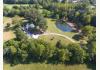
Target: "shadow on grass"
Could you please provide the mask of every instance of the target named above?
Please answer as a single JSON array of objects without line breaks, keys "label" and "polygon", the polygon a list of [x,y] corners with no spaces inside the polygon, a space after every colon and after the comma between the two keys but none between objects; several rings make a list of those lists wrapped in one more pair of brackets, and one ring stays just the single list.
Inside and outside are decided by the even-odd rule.
[{"label": "shadow on grass", "polygon": [[91,63],[87,63],[89,64],[86,64],[88,68],[92,70],[96,70],[96,64]]},{"label": "shadow on grass", "polygon": [[[39,63],[44,64],[42,63],[54,65],[61,64],[65,64],[67,66],[73,65],[71,66],[76,65],[80,65],[80,63],[70,63],[72,62],[63,63],[56,61],[48,61],[50,62],[46,61],[47,62],[43,61],[38,61],[28,62],[15,64],[11,64],[10,62],[4,61],[4,63],[9,64],[10,64],[11,67],[13,67],[19,64],[24,64],[22,65],[26,64]],[[96,65],[92,63],[84,63],[87,67],[88,69],[92,70],[96,70]]]},{"label": "shadow on grass", "polygon": [[79,41],[81,36],[78,34],[77,34],[72,37],[72,38],[76,40],[77,41]]}]

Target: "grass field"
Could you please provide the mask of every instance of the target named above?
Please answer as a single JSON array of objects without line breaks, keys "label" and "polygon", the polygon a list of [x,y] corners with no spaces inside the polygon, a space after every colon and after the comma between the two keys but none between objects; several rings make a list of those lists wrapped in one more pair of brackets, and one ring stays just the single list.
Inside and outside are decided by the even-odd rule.
[{"label": "grass field", "polygon": [[48,27],[46,31],[48,32],[52,32],[62,34],[67,36],[71,38],[77,33],[73,32],[64,32],[57,28],[55,24],[56,22],[57,21],[50,18],[46,18],[47,22],[47,25]]},{"label": "grass field", "polygon": [[8,17],[3,17],[3,24],[6,25],[8,23],[12,24],[12,18]]},{"label": "grass field", "polygon": [[67,39],[60,36],[54,35],[47,35],[45,36],[40,36],[39,39],[46,41],[44,42],[48,42],[52,45],[55,45],[57,42],[58,41],[60,40],[62,44],[68,45],[69,43],[73,43],[71,41]]},{"label": "grass field", "polygon": [[8,32],[3,32],[3,40],[6,41],[10,40],[11,39],[15,38],[15,35],[13,31],[6,31]]},{"label": "grass field", "polygon": [[[13,18],[9,17],[5,17],[4,15],[3,20],[3,26],[6,26],[8,22],[10,25],[14,25],[12,24]],[[16,21],[21,19],[21,20],[25,18],[21,17],[18,17],[18,19],[16,19]]]},{"label": "grass field", "polygon": [[[57,28],[55,24],[56,22],[57,21],[50,18],[46,18],[47,22],[47,24],[48,28],[47,28],[46,32],[57,33],[68,36],[69,37],[71,38],[77,33],[73,32],[64,32]],[[67,39],[60,36],[54,35],[49,35],[45,36],[40,36],[39,39],[41,39],[52,44],[53,45],[55,45],[57,41],[61,40],[61,43],[64,44],[68,45],[69,43],[73,43],[71,41]],[[52,41],[52,39],[53,39],[53,40]]]},{"label": "grass field", "polygon": [[57,64],[58,65],[53,64],[55,65],[51,64],[37,63],[33,63],[35,64],[22,64],[16,65],[12,67],[11,68],[10,64],[4,64],[4,68],[3,66],[4,69],[2,70],[94,70],[96,69],[91,69],[90,67],[85,64],[71,65]]}]

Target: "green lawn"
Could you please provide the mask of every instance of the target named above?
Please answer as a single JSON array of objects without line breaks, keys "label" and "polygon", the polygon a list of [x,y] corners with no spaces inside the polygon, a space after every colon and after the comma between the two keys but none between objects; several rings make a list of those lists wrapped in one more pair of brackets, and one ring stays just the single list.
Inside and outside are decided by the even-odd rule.
[{"label": "green lawn", "polygon": [[5,26],[8,22],[9,23],[11,24],[12,22],[12,18],[8,17],[3,17],[3,23]]},{"label": "green lawn", "polygon": [[[56,23],[56,19],[46,18],[47,22],[47,24],[48,28],[47,28],[46,32],[57,33],[68,36],[69,37],[71,38],[77,33],[73,32],[64,32],[57,28],[55,24]],[[69,43],[73,43],[71,41],[63,37],[55,35],[47,35],[45,36],[40,36],[39,39],[41,39],[52,44],[53,45],[55,45],[57,41],[61,40],[61,43],[64,44],[68,45]],[[53,39],[53,40],[50,39],[54,38]]]},{"label": "green lawn", "polygon": [[4,69],[2,70],[94,70],[96,69],[92,69],[85,64],[79,64],[73,65],[69,65],[59,64],[57,65],[53,64],[55,65],[51,64],[39,63],[36,63],[32,64],[22,64],[16,65],[12,67],[11,68],[10,64],[4,64],[4,68],[3,66]]},{"label": "green lawn", "polygon": [[46,18],[47,22],[47,24],[48,28],[47,28],[46,32],[52,32],[62,34],[67,36],[71,38],[76,34],[78,33],[72,32],[64,32],[57,28],[55,24],[56,22],[57,21],[50,18]]},{"label": "green lawn", "polygon": [[40,36],[39,39],[44,40],[46,42],[48,42],[52,45],[56,45],[57,41],[61,40],[61,43],[67,45],[70,43],[72,43],[70,40],[66,39],[63,37],[55,35],[48,35],[44,36]]},{"label": "green lawn", "polygon": [[[12,21],[13,17],[11,18],[12,17],[7,17],[3,16],[3,24],[6,25],[8,23],[12,24]],[[19,21],[19,19],[23,20],[24,18],[19,16],[18,19]],[[17,20],[17,19],[16,18],[16,20]]]}]

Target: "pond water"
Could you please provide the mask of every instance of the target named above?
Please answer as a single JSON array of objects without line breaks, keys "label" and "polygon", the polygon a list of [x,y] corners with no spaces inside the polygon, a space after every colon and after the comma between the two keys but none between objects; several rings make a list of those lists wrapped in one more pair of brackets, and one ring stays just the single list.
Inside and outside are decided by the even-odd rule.
[{"label": "pond water", "polygon": [[57,28],[58,28],[63,31],[66,32],[71,32],[73,29],[67,24],[56,23]]}]

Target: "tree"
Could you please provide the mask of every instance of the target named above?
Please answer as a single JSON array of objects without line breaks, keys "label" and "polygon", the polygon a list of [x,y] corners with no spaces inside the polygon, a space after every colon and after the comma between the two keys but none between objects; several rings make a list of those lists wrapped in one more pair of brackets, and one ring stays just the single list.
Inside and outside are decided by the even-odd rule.
[{"label": "tree", "polygon": [[21,28],[22,23],[23,25],[22,19],[18,16],[16,14],[16,16],[12,18],[12,21],[13,27],[12,27],[15,31],[17,28]]},{"label": "tree", "polygon": [[58,60],[63,62],[68,61],[69,61],[69,57],[70,59],[68,51],[69,50],[63,49],[59,50],[58,51]]},{"label": "tree", "polygon": [[31,1],[34,1],[32,0],[4,0],[3,2],[7,4],[27,4]]},{"label": "tree", "polygon": [[17,50],[14,46],[10,46],[10,51],[12,55],[16,54]]},{"label": "tree", "polygon": [[4,5],[3,12],[3,16],[8,16],[8,15],[10,11],[10,9],[5,6]]},{"label": "tree", "polygon": [[10,4],[14,3],[12,4],[16,3],[16,0],[5,0],[2,2]]},{"label": "tree", "polygon": [[81,45],[75,44],[69,44],[68,47],[68,49],[71,55],[70,57],[70,61],[73,63],[83,63],[86,55],[85,51],[79,46]]},{"label": "tree", "polygon": [[92,18],[91,23],[91,25],[96,27],[96,16],[95,14]]},{"label": "tree", "polygon": [[13,64],[17,64],[18,63],[16,53],[17,55],[17,50],[15,46],[10,46],[9,49],[10,47],[10,52],[8,53],[8,57],[12,65]]},{"label": "tree", "polygon": [[80,15],[80,12],[76,11],[78,12],[75,12],[75,16],[77,19]]},{"label": "tree", "polygon": [[20,10],[18,9],[17,9],[12,8],[9,13],[8,16],[10,17],[14,17],[15,15],[19,15],[20,14]]},{"label": "tree", "polygon": [[88,57],[88,61],[90,61],[94,63],[96,63],[96,41],[92,41],[90,40],[87,45],[88,50],[87,48]]},{"label": "tree", "polygon": [[20,47],[18,47],[18,55],[19,55],[21,60],[23,63],[27,61],[28,56],[29,52],[28,54],[28,48],[29,48],[27,44],[29,43],[27,42],[23,41],[20,43]]},{"label": "tree", "polygon": [[12,23],[16,25],[16,24],[20,24],[22,21],[22,19],[18,16],[16,14],[16,16],[12,18]]},{"label": "tree", "polygon": [[9,28],[11,24],[9,23],[7,23],[6,28],[8,29]]},{"label": "tree", "polygon": [[59,40],[58,42],[57,40],[56,47],[58,48],[62,48],[61,40]]},{"label": "tree", "polygon": [[85,15],[84,14],[83,19],[85,23],[86,24],[90,24],[91,22],[91,18],[92,20],[91,15]]},{"label": "tree", "polygon": [[51,12],[47,10],[43,10],[43,13],[44,17],[49,17],[50,13]]},{"label": "tree", "polygon": [[53,57],[53,54],[55,50],[55,46],[51,46],[50,44],[47,44],[44,51],[43,55],[43,59],[48,60]]},{"label": "tree", "polygon": [[95,27],[89,25],[82,28],[82,36],[85,36],[89,38],[87,39],[91,39],[95,34]]},{"label": "tree", "polygon": [[42,58],[44,54],[43,53],[45,49],[45,46],[42,44],[36,44],[36,46],[34,52],[35,56],[37,59],[38,60],[42,61],[43,59]]},{"label": "tree", "polygon": [[16,35],[16,39],[21,41],[22,40],[27,40],[27,37],[25,33],[20,29],[16,29],[16,33],[15,31]]},{"label": "tree", "polygon": [[39,28],[35,28],[40,31],[45,31],[47,27],[46,22],[46,21],[42,15],[35,9],[33,8],[32,10],[30,7],[30,9],[26,11],[26,15],[24,16],[30,21],[28,22],[32,23],[37,27]]},{"label": "tree", "polygon": [[19,6],[15,5],[11,8],[15,9],[19,9]]}]

